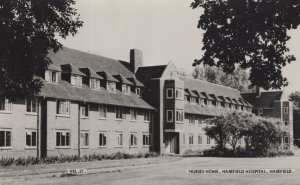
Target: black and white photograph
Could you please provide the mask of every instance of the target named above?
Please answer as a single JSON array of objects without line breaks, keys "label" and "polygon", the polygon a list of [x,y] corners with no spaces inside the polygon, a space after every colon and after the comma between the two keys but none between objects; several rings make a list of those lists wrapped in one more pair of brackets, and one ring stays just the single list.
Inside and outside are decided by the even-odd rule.
[{"label": "black and white photograph", "polygon": [[300,0],[0,0],[0,185],[153,185],[300,185],[300,8]]}]

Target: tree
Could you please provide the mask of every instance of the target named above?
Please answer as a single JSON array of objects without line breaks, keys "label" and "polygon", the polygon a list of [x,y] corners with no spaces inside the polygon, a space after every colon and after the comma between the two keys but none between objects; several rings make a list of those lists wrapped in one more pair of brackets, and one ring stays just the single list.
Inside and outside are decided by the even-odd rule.
[{"label": "tree", "polygon": [[289,95],[289,100],[293,102],[294,104],[294,109],[295,109],[299,110],[300,108],[300,92],[298,91],[296,91],[292,93]]},{"label": "tree", "polygon": [[40,80],[51,61],[47,56],[49,51],[57,52],[63,46],[58,41],[56,35],[65,39],[69,35],[74,36],[83,23],[79,20],[79,16],[74,8],[75,0],[1,0],[0,3],[0,74],[0,98],[4,98],[15,99],[16,97],[37,94],[42,86],[42,81]]},{"label": "tree", "polygon": [[204,13],[200,17],[198,24],[198,28],[205,30],[202,42],[203,44],[204,56],[200,59],[196,59],[193,64],[195,66],[201,64],[221,67],[227,75],[233,72],[237,63],[243,69],[250,69],[250,75],[249,79],[252,86],[258,86],[267,89],[273,88],[277,89],[288,84],[287,79],[282,76],[282,68],[296,59],[293,55],[287,54],[289,50],[286,45],[287,41],[291,38],[286,34],[288,30],[297,28],[300,23],[300,1],[296,0],[194,0],[190,7],[195,8],[200,7],[204,9]]},{"label": "tree", "polygon": [[215,66],[199,66],[195,67],[192,74],[195,79],[205,80],[206,81],[230,87],[238,90],[242,92],[244,92],[249,91],[250,81],[248,80],[249,76],[247,72],[239,67],[238,67],[234,70],[232,74],[225,74],[222,69]]}]

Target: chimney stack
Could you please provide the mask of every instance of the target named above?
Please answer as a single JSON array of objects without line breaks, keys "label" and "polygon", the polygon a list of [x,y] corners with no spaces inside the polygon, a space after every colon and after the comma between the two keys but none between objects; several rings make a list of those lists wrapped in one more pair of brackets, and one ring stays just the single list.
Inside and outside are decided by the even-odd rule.
[{"label": "chimney stack", "polygon": [[142,51],[141,51],[137,49],[131,49],[130,52],[130,65],[133,72],[136,73],[137,69],[142,66],[143,66],[143,55]]}]

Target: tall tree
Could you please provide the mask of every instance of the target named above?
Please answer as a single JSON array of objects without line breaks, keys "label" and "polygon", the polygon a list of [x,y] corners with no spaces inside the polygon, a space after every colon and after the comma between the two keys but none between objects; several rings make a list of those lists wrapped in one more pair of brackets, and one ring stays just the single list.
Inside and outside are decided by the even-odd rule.
[{"label": "tall tree", "polygon": [[287,41],[291,38],[287,34],[288,30],[297,28],[300,23],[300,0],[194,0],[190,7],[195,8],[200,7],[204,9],[204,13],[200,17],[198,24],[198,28],[205,30],[203,38],[203,49],[205,52],[201,59],[196,59],[193,65],[198,65],[202,63],[206,65],[222,67],[225,73],[233,73],[236,64],[240,65],[242,69],[250,69],[250,80],[252,85],[262,87],[266,89],[273,88],[277,89],[288,84],[287,79],[282,76],[282,68],[296,59],[293,55],[287,54],[289,50],[286,45]]},{"label": "tall tree", "polygon": [[77,11],[73,6],[75,4],[75,0],[1,0],[0,3],[0,74],[0,98],[8,98],[13,99],[19,96],[21,96],[38,93],[42,85],[40,78],[44,75],[44,71],[51,62],[50,58],[46,57],[49,51],[57,52],[58,50],[62,48],[62,44],[57,41],[57,36],[65,38],[69,35],[74,36],[83,23],[79,18]]},{"label": "tall tree", "polygon": [[295,109],[299,110],[300,108],[300,92],[298,91],[294,91],[296,92],[292,92],[289,96],[289,100],[293,102],[294,104],[294,109]]},{"label": "tall tree", "polygon": [[250,81],[248,80],[249,76],[247,72],[248,71],[243,70],[239,67],[238,67],[234,70],[232,74],[228,74],[224,73],[222,69],[215,66],[196,66],[193,71],[192,76],[196,79],[204,80],[209,82],[218,84],[230,87],[238,90],[242,92],[245,92],[251,90],[249,87],[250,85]]}]

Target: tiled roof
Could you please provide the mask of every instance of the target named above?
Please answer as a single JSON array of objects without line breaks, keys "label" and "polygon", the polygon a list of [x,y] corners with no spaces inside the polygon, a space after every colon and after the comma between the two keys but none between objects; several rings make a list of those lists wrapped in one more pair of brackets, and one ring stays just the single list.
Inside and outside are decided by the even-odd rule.
[{"label": "tiled roof", "polygon": [[47,69],[60,72],[61,70],[61,69],[53,64],[49,64]]},{"label": "tiled roof", "polygon": [[145,87],[144,86],[140,81],[135,78],[137,77],[130,77],[132,78],[127,78],[127,79],[137,86],[141,87]]},{"label": "tiled roof", "polygon": [[160,78],[165,69],[167,65],[162,65],[160,66],[151,66],[139,67],[136,73],[137,78],[144,83],[149,80],[155,78]]},{"label": "tiled roof", "polygon": [[185,106],[185,113],[201,115],[214,116],[220,116],[222,113],[227,111],[226,109],[220,108],[214,108],[206,106],[195,105],[188,103],[186,103]]},{"label": "tiled roof", "polygon": [[90,77],[100,79],[104,79],[102,77],[98,75],[95,71],[88,67],[86,68],[80,68],[79,70],[85,74],[85,75]]},{"label": "tiled roof", "polygon": [[134,84],[121,75],[120,74],[118,75],[113,75],[113,77],[117,79],[117,80],[123,84],[134,85]]},{"label": "tiled roof", "polygon": [[65,64],[61,65],[62,72],[74,74],[84,76],[86,75],[80,71],[78,71],[80,70],[71,63],[67,63],[69,64]]},{"label": "tiled roof", "polygon": [[275,100],[280,100],[283,92],[281,91],[270,91],[268,92],[261,92],[260,96],[258,97],[257,98],[256,93],[242,93],[243,98],[246,100],[256,108],[260,109],[263,108],[272,108]]},{"label": "tiled roof", "polygon": [[84,68],[89,67],[95,71],[96,72],[105,71],[112,75],[122,74],[125,78],[133,77],[134,73],[127,68],[125,66],[121,61],[92,54],[72,49],[64,47],[61,51],[60,49],[57,53],[52,53],[52,52],[48,55],[52,61],[54,65],[59,66],[63,64],[67,64],[71,62],[75,67],[80,68]]},{"label": "tiled roof", "polygon": [[83,101],[93,103],[112,105],[120,106],[131,107],[146,109],[155,109],[147,103],[141,98],[133,94],[131,95],[126,95],[119,91],[115,93],[109,93],[106,89],[102,88],[99,90],[93,90],[88,87],[84,83],[82,87],[72,87],[67,81],[63,81],[58,84],[49,83],[45,82],[43,87],[38,95],[43,96],[50,98],[66,99],[70,100],[79,101]]},{"label": "tiled roof", "polygon": [[191,78],[192,77],[180,76],[179,77],[180,79],[184,81],[185,88],[191,89],[192,90],[196,90],[200,92],[204,92],[207,94],[213,94],[217,96],[221,96],[239,99],[240,98],[242,98],[238,90],[228,87],[200,80]]},{"label": "tiled roof", "polygon": [[104,79],[108,81],[115,82],[120,82],[110,74],[109,73],[105,71],[100,71],[102,72],[97,72],[98,76],[99,75]]}]

